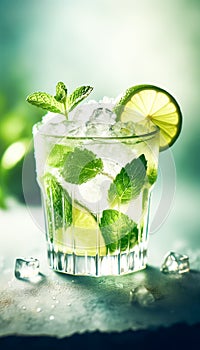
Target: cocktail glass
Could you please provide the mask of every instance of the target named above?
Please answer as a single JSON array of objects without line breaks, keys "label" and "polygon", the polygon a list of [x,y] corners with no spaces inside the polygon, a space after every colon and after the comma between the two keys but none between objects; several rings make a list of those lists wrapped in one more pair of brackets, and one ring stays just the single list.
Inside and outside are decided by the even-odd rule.
[{"label": "cocktail glass", "polygon": [[[49,266],[56,271],[74,275],[104,276],[109,275],[121,275],[140,270],[146,268],[147,258],[148,234],[150,200],[151,192],[157,175],[159,148],[159,129],[154,125],[139,127],[136,133],[125,132],[123,125],[118,134],[96,132],[90,128],[90,132],[86,136],[81,133],[87,123],[78,121],[64,121],[61,116],[57,115],[56,119],[49,119],[44,128],[41,123],[34,125],[34,139],[37,179],[41,192],[44,213]],[[112,124],[109,129],[114,129]],[[97,129],[101,128],[100,123]]]}]

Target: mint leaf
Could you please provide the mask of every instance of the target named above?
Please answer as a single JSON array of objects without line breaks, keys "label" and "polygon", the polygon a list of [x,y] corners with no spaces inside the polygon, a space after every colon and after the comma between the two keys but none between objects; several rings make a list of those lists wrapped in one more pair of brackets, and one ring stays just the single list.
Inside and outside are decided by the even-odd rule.
[{"label": "mint leaf", "polygon": [[108,199],[111,205],[113,206],[117,204],[124,204],[137,197],[139,194],[144,184],[146,175],[147,162],[143,153],[138,159],[134,159],[123,168],[122,168],[120,172],[116,177],[110,187],[108,193]]},{"label": "mint leaf", "polygon": [[92,92],[93,88],[89,86],[80,86],[82,87],[78,87],[67,99],[67,107],[68,111],[70,111],[72,110],[84,99]]},{"label": "mint leaf", "polygon": [[49,229],[50,239],[53,240],[53,236],[54,228],[56,229],[61,227],[65,227],[65,228],[69,227],[72,223],[72,208],[71,199],[68,193],[58,182],[54,176],[49,173],[47,173],[43,178],[44,189],[45,195],[45,199],[47,210],[47,224]]},{"label": "mint leaf", "polygon": [[157,178],[157,169],[155,168],[150,168],[147,172],[148,182],[149,180],[150,185],[153,185],[155,182]]},{"label": "mint leaf", "polygon": [[62,82],[58,82],[56,86],[56,94],[55,98],[56,100],[61,102],[66,101],[67,93],[67,89],[64,83]]},{"label": "mint leaf", "polygon": [[68,119],[68,113],[72,110],[84,99],[90,94],[93,89],[92,87],[88,86],[83,86],[78,88],[69,96],[67,96],[67,89],[64,83],[62,82],[58,82],[56,86],[56,93],[55,97],[47,93],[43,92],[36,92],[32,94],[31,94],[26,98],[27,102],[52,112],[64,114],[67,119]]},{"label": "mint leaf", "polygon": [[56,167],[62,167],[64,164],[65,158],[67,153],[74,151],[72,147],[61,144],[55,144],[55,145],[50,152],[48,157],[47,159],[47,163],[49,166]]},{"label": "mint leaf", "polygon": [[86,149],[75,148],[73,152],[71,152],[66,155],[63,169],[62,174],[63,177],[67,182],[75,184],[81,184],[91,179],[101,172],[103,169],[103,163],[101,159],[100,158],[96,158],[96,155],[92,152]]},{"label": "mint leaf", "polygon": [[29,95],[26,100],[30,103],[38,107],[40,107],[49,111],[57,113],[64,113],[63,104],[59,102],[52,96],[44,92],[36,92],[34,93]]},{"label": "mint leaf", "polygon": [[114,253],[118,249],[124,252],[127,248],[131,248],[137,243],[138,237],[138,229],[136,223],[132,220],[126,215],[116,210],[108,209],[110,210],[104,210],[99,224],[106,246],[110,253]]}]

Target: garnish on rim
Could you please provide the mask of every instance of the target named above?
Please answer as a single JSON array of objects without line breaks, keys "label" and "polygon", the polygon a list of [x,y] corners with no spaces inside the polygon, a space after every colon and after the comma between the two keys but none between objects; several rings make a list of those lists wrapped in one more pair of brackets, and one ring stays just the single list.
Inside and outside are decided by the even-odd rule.
[{"label": "garnish on rim", "polygon": [[160,151],[164,150],[172,145],[177,139],[180,133],[182,124],[182,114],[179,106],[177,102],[173,96],[169,93],[163,89],[153,85],[143,84],[145,85],[140,85],[134,86],[126,90],[125,94],[120,100],[115,107],[115,111],[117,115],[117,120],[121,120],[123,122],[133,121],[140,122],[152,122],[159,127],[160,131]]}]

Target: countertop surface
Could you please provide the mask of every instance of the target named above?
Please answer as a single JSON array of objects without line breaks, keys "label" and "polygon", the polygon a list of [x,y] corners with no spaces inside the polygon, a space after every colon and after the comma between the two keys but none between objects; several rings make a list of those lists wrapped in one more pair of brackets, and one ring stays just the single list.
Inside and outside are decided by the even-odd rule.
[{"label": "countertop surface", "polygon": [[[158,231],[150,235],[149,244],[148,265],[146,269],[142,271],[123,276],[98,278],[81,276],[76,277],[54,272],[48,268],[46,256],[46,246],[44,234],[34,220],[41,215],[41,208],[28,208],[13,202],[8,210],[0,212],[1,222],[0,237],[1,241],[0,250],[0,335],[41,336],[52,336],[61,338],[81,333],[99,331],[104,333],[156,329],[163,326],[168,327],[180,323],[194,325],[200,322],[200,245],[199,230],[197,222],[199,195],[198,190],[191,193],[191,189],[184,188],[184,196],[181,188],[177,195],[173,208],[166,221]],[[168,275],[160,272],[160,266],[163,261],[163,256],[170,250],[189,255],[190,261],[190,272],[179,275]],[[34,257],[40,260],[40,280],[33,283],[17,279],[14,275],[15,257]],[[131,302],[130,291],[139,286],[144,286],[150,291],[154,298],[153,302],[147,305],[142,305]],[[193,201],[191,206],[184,206],[187,197],[192,195]]]}]

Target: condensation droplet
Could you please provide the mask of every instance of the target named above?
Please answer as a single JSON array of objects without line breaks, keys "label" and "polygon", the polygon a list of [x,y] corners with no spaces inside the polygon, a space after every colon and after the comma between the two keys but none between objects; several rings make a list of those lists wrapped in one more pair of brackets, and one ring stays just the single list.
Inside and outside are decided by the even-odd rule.
[{"label": "condensation droplet", "polygon": [[51,308],[55,308],[55,305],[53,304],[52,303]]},{"label": "condensation droplet", "polygon": [[21,308],[24,310],[26,310],[26,307],[24,306]]},{"label": "condensation droplet", "polygon": [[54,318],[54,315],[50,315],[49,320],[54,320],[55,316]]},{"label": "condensation droplet", "polygon": [[41,312],[42,309],[39,307],[35,310],[38,312]]}]

